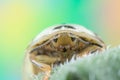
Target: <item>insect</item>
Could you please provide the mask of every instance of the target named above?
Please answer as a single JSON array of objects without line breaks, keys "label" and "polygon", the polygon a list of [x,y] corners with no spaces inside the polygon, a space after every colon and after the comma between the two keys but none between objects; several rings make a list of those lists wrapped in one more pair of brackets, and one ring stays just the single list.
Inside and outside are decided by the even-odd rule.
[{"label": "insect", "polygon": [[74,24],[59,24],[61,25],[56,25],[49,28],[45,30],[41,33],[31,42],[26,51],[24,67],[24,71],[25,79],[23,80],[32,80],[28,77],[31,75],[37,75],[39,73],[44,73],[44,75],[45,75],[43,80],[48,80],[49,78],[52,67],[54,67],[56,65],[63,64],[66,60],[70,61],[73,56],[78,57],[83,57],[85,55],[93,54],[93,53],[97,51],[97,52],[101,52],[101,51],[105,50],[106,47],[104,43],[96,34],[85,28],[80,25]]}]

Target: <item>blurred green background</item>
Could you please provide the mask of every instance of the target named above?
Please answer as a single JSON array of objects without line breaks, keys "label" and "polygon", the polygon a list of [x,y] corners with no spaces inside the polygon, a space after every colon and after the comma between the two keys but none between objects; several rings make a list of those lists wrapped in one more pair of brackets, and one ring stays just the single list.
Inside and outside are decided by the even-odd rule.
[{"label": "blurred green background", "polygon": [[22,67],[23,63],[24,55],[25,50],[31,40],[40,32],[44,29],[52,25],[63,23],[73,23],[82,25],[96,33],[104,40],[107,45],[115,46],[119,44],[120,42],[120,1],[118,0],[33,0],[0,0],[0,80],[21,80]]}]

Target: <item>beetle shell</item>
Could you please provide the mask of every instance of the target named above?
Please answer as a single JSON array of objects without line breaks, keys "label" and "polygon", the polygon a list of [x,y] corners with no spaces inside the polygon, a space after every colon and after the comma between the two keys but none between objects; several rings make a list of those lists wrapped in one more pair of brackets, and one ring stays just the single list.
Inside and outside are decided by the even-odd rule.
[{"label": "beetle shell", "polygon": [[37,75],[39,73],[45,73],[45,77],[44,80],[48,80],[48,78],[50,75],[51,67],[54,67],[56,65],[63,64],[66,60],[70,61],[73,56],[78,57],[82,57],[82,56],[91,54],[97,51],[98,52],[104,51],[106,47],[104,43],[96,34],[80,25],[74,24],[60,24],[58,25],[52,26],[42,32],[31,42],[26,51],[24,67],[25,79],[23,80],[31,80],[29,79],[28,79],[28,75]]}]

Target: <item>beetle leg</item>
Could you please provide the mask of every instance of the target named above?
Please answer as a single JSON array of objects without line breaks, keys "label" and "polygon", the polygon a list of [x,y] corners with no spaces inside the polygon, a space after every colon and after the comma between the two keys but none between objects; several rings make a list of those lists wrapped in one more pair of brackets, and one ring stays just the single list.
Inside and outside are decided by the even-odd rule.
[{"label": "beetle leg", "polygon": [[80,51],[78,55],[77,53],[77,57],[83,57],[83,56],[91,54],[96,52],[96,51],[100,52],[104,50],[103,49],[98,47],[94,45],[95,46],[89,46],[81,51]]},{"label": "beetle leg", "polygon": [[40,70],[39,74],[40,73],[44,73],[44,75],[43,80],[48,80],[51,72],[51,67],[48,65],[43,63],[39,63],[34,60],[31,60],[31,61],[36,68],[33,69],[37,69],[39,71]]}]

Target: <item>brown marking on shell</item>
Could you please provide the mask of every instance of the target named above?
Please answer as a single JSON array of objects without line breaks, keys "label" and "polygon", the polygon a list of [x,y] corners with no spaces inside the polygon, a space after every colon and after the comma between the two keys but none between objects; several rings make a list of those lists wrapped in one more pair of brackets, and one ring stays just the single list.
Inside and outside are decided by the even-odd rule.
[{"label": "brown marking on shell", "polygon": [[[27,50],[27,54],[33,70],[33,73],[37,75],[39,72],[43,72],[45,73],[45,80],[48,80],[48,76],[46,74],[49,73],[50,75],[51,67],[55,65],[59,65],[61,63],[63,64],[66,60],[70,61],[74,54],[77,57],[81,57],[97,51],[100,52],[104,50],[105,50],[106,47],[103,41],[97,36],[92,35],[84,32],[80,32],[74,31],[75,28],[73,26],[67,25],[63,27],[66,27],[71,29],[61,30],[59,30],[62,26],[58,26],[52,29],[58,29],[58,30],[57,32],[54,32],[48,35],[43,36],[42,38],[37,38],[41,40],[38,40],[31,43]],[[42,65],[44,66],[41,68],[31,62],[33,60]]]}]

